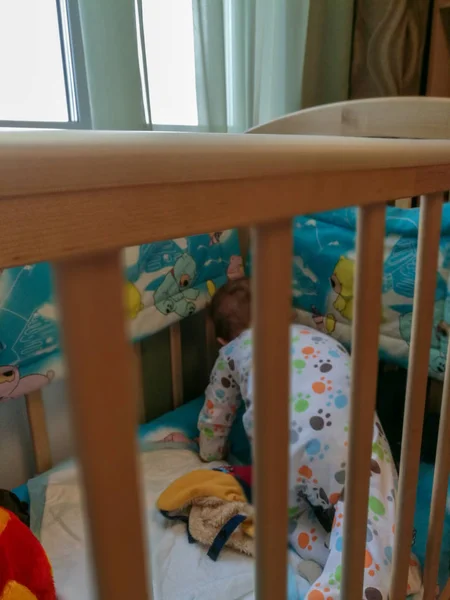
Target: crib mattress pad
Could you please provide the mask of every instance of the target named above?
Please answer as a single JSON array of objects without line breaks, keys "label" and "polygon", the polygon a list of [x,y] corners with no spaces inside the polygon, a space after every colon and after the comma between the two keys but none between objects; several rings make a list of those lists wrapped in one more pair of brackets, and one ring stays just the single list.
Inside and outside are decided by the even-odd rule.
[{"label": "crib mattress pad", "polygon": [[[162,533],[164,527],[154,510],[155,493],[170,482],[172,469],[172,477],[200,467],[193,452],[186,448],[177,450],[174,454],[170,442],[166,443],[159,454],[157,472],[147,470],[155,461],[156,454],[151,454],[155,440],[161,440],[174,431],[180,431],[190,438],[197,436],[197,419],[204,399],[201,397],[138,428],[142,451],[141,462],[144,466],[144,478],[150,489],[146,510],[154,547],[158,544],[158,550],[154,572],[167,572],[168,565],[185,564],[187,553],[194,552],[184,535],[182,525],[176,525],[167,539]],[[31,527],[42,541],[56,568],[56,578],[61,577],[69,590],[66,600],[71,600],[70,590],[80,588],[76,577],[81,573],[91,590],[90,574],[86,580],[88,566],[83,552],[78,562],[73,560],[73,548],[69,550],[66,538],[61,539],[61,531],[54,532],[54,521],[68,511],[74,527],[80,527],[78,475],[73,462],[69,461],[44,474],[37,477],[15,491],[21,498],[31,503]],[[253,564],[250,559],[230,552],[221,563],[220,580],[229,595],[223,598],[253,598]],[[415,542],[412,549],[423,565],[425,554],[433,475],[433,466],[421,464],[415,518]],[[250,450],[241,420],[237,419],[231,433],[231,449],[233,461],[250,464]],[[446,517],[440,568],[440,582],[443,583],[450,574],[450,508],[449,504]],[[174,575],[176,568],[172,573],[168,588],[161,587],[158,600],[186,599],[186,595],[177,596],[179,579]],[[300,600],[309,585],[300,577],[295,578],[290,574],[291,594],[288,600]],[[206,552],[202,551],[188,562],[190,571],[195,570],[195,565],[200,564],[202,568],[201,577],[208,579],[211,573],[216,579],[219,572],[210,571],[208,563],[202,560]],[[202,592],[191,578],[194,599],[221,598],[213,588],[206,586]],[[226,584],[228,578],[235,579],[234,590],[242,594],[235,597]],[[176,548],[175,553],[171,555],[171,548]],[[170,473],[164,479],[163,473]],[[75,510],[76,518],[71,514]],[[182,568],[180,577],[184,577]]]}]

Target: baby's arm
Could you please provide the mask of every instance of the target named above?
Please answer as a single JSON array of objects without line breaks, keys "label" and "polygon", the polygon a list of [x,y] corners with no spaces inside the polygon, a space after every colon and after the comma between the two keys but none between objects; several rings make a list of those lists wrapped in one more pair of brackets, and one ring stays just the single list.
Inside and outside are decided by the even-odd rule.
[{"label": "baby's arm", "polygon": [[200,431],[199,444],[201,458],[207,462],[223,459],[227,453],[226,445],[233,422],[241,400],[239,389],[232,376],[226,361],[220,355],[211,373],[210,382],[205,393],[205,402],[199,416],[198,427]]}]

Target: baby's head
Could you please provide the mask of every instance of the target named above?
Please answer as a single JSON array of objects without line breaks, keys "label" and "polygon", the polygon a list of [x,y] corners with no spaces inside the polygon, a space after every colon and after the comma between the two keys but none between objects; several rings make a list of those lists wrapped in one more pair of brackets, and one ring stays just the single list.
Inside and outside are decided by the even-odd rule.
[{"label": "baby's head", "polygon": [[210,309],[210,315],[215,328],[215,331],[218,342],[222,345],[227,344],[237,337],[244,331],[250,327],[251,321],[251,290],[250,281],[247,277],[235,280],[230,280],[225,285],[218,289],[211,300]]}]

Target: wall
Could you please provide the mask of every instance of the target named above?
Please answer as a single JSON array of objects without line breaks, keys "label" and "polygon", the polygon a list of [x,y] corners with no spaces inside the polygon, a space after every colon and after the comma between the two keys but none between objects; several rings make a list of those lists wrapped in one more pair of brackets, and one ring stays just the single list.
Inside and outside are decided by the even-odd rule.
[{"label": "wall", "polygon": [[[23,483],[34,474],[34,461],[25,402],[24,398],[0,403],[0,488],[11,488]],[[71,455],[73,448],[68,412],[68,406],[64,382],[56,382],[48,387],[44,395],[45,406],[52,453],[55,462],[59,462]]]}]

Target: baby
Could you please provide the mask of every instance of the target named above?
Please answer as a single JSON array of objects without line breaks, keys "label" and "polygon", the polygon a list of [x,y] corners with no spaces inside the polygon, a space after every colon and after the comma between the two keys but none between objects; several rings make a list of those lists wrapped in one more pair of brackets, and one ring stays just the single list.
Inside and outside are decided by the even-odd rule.
[{"label": "baby", "polygon": [[[291,348],[289,508],[291,545],[303,559],[312,560],[325,568],[306,598],[334,600],[340,597],[343,522],[344,516],[344,490],[348,445],[350,370],[350,357],[343,346],[331,338],[308,327],[292,324],[290,330]],[[239,406],[244,401],[243,424],[249,440],[253,441],[253,402],[252,359],[251,302],[250,283],[246,278],[229,282],[217,291],[212,300],[210,310],[218,341],[222,347],[212,373],[198,424],[200,432],[199,444],[202,460],[209,461],[223,459],[226,453],[227,440]],[[387,600],[390,580],[395,516],[395,501],[397,478],[389,446],[377,417],[374,425],[371,469],[369,513],[365,561],[364,596],[365,600]],[[409,594],[420,590],[420,578],[410,577]]]}]

